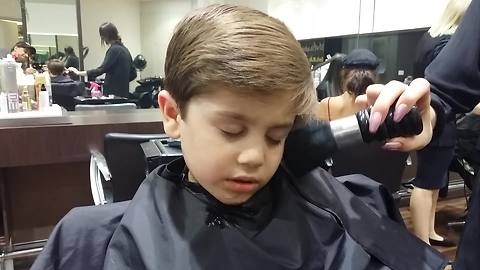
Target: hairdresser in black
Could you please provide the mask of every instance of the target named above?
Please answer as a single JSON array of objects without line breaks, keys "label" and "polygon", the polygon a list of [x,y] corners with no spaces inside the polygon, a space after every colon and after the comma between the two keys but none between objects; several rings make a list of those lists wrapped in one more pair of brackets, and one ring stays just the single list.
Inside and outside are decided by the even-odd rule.
[{"label": "hairdresser in black", "polygon": [[[472,110],[480,101],[480,27],[480,0],[472,0],[462,22],[455,33],[447,44],[434,61],[427,68],[425,74],[426,78],[431,82],[432,99],[432,105],[435,109],[437,117],[437,128],[442,128],[441,124],[453,118],[456,113],[466,113]],[[464,232],[457,250],[456,260],[453,266],[454,270],[473,269],[478,269],[478,257],[480,254],[480,235],[479,231],[480,223],[480,185],[477,185],[474,189],[466,224],[464,228]]]},{"label": "hairdresser in black", "polygon": [[[450,40],[425,71],[425,79],[420,78],[416,79],[409,85],[394,81],[390,82],[385,85],[378,84],[369,86],[365,95],[358,97],[356,101],[365,106],[372,106],[369,120],[369,132],[376,132],[387,116],[390,107],[394,106],[394,121],[398,121],[409,112],[414,105],[418,108],[421,114],[423,125],[423,131],[418,135],[406,138],[396,138],[387,140],[384,147],[391,150],[404,151],[410,151],[420,149],[426,146],[430,141],[441,133],[446,123],[455,117],[455,113],[466,113],[472,110],[480,101],[480,27],[480,0],[472,0],[462,22]],[[455,270],[478,269],[477,259],[480,254],[480,235],[479,231],[480,223],[480,185],[476,186],[474,194],[463,235],[458,248],[454,268]],[[323,136],[310,127],[310,136],[305,132],[298,132],[301,136],[295,138],[295,130],[289,137],[286,145],[285,156],[291,155],[289,160],[296,160],[296,164],[303,164],[296,173],[305,173],[309,168],[304,164],[312,165],[312,159],[318,161],[326,155],[320,151],[330,151],[334,149],[331,138]]]},{"label": "hairdresser in black", "polygon": [[110,46],[102,63],[98,68],[85,71],[77,71],[79,70],[71,66],[68,70],[80,76],[87,76],[90,78],[105,74],[105,82],[103,86],[103,94],[106,95],[112,94],[123,97],[128,97],[129,93],[129,82],[136,78],[136,73],[130,52],[123,44],[116,27],[114,24],[108,22],[102,24],[99,28],[99,32],[102,44],[106,44]]},{"label": "hairdresser in black", "polygon": [[[438,234],[435,229],[435,217],[437,202],[439,195],[443,193],[445,196],[448,189],[448,173],[450,164],[454,156],[454,152],[456,140],[456,127],[454,119],[446,122],[442,132],[437,135],[426,147],[417,151],[417,171],[413,184],[414,188],[411,194],[410,201],[410,208],[412,219],[413,231],[417,237],[429,244],[439,246],[456,246],[454,242]],[[414,74],[415,78],[424,77],[424,72],[426,68],[437,56],[447,43],[458,27],[471,1],[469,0],[449,0],[442,14],[439,18],[422,38],[419,43],[415,59],[414,70]]]}]

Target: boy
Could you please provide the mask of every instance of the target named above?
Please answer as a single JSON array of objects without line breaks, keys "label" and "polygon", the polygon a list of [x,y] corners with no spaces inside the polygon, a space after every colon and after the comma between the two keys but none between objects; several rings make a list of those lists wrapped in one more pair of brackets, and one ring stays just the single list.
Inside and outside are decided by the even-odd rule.
[{"label": "boy", "polygon": [[61,106],[70,112],[75,110],[75,105],[74,97],[84,95],[85,91],[85,85],[83,82],[77,81],[72,80],[69,75],[65,74],[65,63],[57,59],[53,59],[48,62],[47,67],[49,72],[51,76],[51,82],[53,102]]},{"label": "boy", "polygon": [[[215,5],[190,13],[177,27],[167,50],[165,69],[166,90],[160,93],[159,102],[164,118],[164,129],[169,136],[181,139],[184,158],[158,168],[146,179],[125,211],[117,205],[76,210],[68,215],[57,227],[33,269],[402,269],[443,269],[445,259],[406,231],[403,227],[387,217],[384,205],[375,205],[373,199],[355,197],[346,187],[322,170],[315,170],[301,178],[291,176],[280,164],[287,135],[298,117],[309,113],[316,100],[308,62],[302,49],[283,23],[261,12],[237,6]],[[375,185],[365,179],[359,179],[367,182],[362,186],[364,193],[375,193]],[[350,180],[349,187],[358,185]],[[383,195],[376,191],[377,198]],[[82,224],[75,224],[82,218]]]}]

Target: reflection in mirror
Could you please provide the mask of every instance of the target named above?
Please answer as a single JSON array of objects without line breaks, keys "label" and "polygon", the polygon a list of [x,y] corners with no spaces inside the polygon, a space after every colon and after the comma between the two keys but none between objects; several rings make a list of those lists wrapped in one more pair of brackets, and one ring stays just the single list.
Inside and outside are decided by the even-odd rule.
[{"label": "reflection in mirror", "polygon": [[36,53],[35,62],[42,65],[46,63],[47,60],[55,58],[65,61],[65,48],[72,47],[77,56],[79,52],[78,45],[78,38],[75,0],[25,0],[28,37],[29,41],[36,49]]},{"label": "reflection in mirror", "polygon": [[22,36],[22,20],[19,1],[17,0],[0,0],[0,50],[7,52],[10,52],[11,49],[16,42],[23,39]]}]

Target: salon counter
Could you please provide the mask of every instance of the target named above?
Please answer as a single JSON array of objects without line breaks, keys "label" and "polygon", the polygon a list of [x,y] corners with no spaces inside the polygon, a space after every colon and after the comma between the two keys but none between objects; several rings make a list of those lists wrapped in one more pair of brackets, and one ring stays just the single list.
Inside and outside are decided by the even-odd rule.
[{"label": "salon counter", "polygon": [[8,211],[3,213],[3,221],[7,219],[8,223],[2,222],[1,235],[5,230],[13,233],[13,242],[17,243],[47,238],[53,227],[71,208],[93,204],[90,191],[89,170],[90,150],[103,151],[103,141],[105,134],[112,132],[135,133],[163,133],[163,125],[161,115],[158,109],[141,109],[122,112],[92,111],[88,112],[68,112],[68,123],[52,125],[0,127],[0,184],[1,203]]}]

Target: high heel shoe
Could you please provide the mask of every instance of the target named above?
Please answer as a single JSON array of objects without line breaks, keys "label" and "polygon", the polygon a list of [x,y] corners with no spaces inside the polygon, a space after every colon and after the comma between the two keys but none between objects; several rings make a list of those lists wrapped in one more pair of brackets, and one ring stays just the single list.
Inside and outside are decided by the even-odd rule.
[{"label": "high heel shoe", "polygon": [[456,243],[452,241],[447,239],[444,236],[443,240],[437,240],[429,238],[429,242],[431,245],[445,247],[451,247],[456,246]]}]

